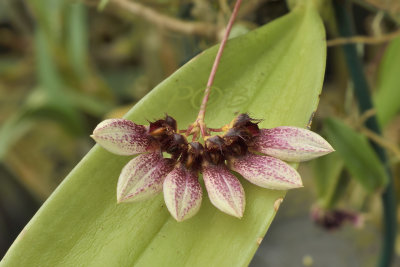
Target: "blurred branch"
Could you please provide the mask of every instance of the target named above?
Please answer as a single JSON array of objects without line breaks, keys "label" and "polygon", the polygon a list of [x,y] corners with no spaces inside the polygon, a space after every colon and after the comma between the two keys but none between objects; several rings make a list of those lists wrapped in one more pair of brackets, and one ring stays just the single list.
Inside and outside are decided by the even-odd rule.
[{"label": "blurred branch", "polygon": [[360,117],[359,120],[356,124],[356,130],[363,134],[368,138],[378,144],[382,147],[394,154],[394,156],[398,159],[396,160],[400,160],[400,150],[397,145],[396,143],[388,141],[385,138],[366,127],[364,125],[368,119],[369,119],[374,116],[376,116],[376,109],[368,109],[370,110],[366,110]]},{"label": "blurred branch", "polygon": [[133,2],[128,0],[111,0],[110,3],[111,4],[129,12],[134,15],[143,19],[161,28],[190,35],[199,35],[203,36],[210,37],[216,36],[217,28],[213,24],[201,22],[190,22],[177,19],[160,13],[151,8],[145,6],[137,2]]},{"label": "blurred branch", "polygon": [[[389,0],[384,1],[380,1],[362,0],[353,0],[353,2],[369,11],[374,12],[384,11],[384,16],[388,18],[397,24],[399,24],[400,23],[399,18],[396,18],[396,12],[398,17],[400,11],[400,7],[399,3],[395,3],[396,0],[388,1]],[[386,3],[382,5],[378,2],[384,3]]]},{"label": "blurred branch", "polygon": [[386,140],[386,139],[367,128],[365,127],[361,127],[359,130],[359,131],[371,140],[380,145],[380,146],[393,153],[398,160],[400,160],[400,150],[397,146],[397,144],[391,142]]},{"label": "blurred branch", "polygon": [[400,36],[400,29],[385,35],[375,37],[365,36],[355,36],[347,38],[338,38],[330,40],[327,41],[327,46],[332,46],[349,44],[358,43],[369,44],[373,45],[374,44],[378,44],[390,41]]},{"label": "blurred branch", "polygon": [[362,113],[359,119],[359,127],[362,127],[369,118],[371,118],[371,117],[376,115],[376,109],[368,109],[370,110],[366,110],[363,114]]}]

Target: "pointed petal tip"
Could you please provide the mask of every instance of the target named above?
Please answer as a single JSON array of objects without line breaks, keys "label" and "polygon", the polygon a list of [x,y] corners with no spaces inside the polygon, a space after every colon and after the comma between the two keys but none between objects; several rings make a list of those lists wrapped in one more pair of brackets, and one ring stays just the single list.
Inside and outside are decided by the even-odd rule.
[{"label": "pointed petal tip", "polygon": [[239,219],[242,219],[244,214],[244,210],[240,210],[239,212],[235,214],[230,214],[233,216]]},{"label": "pointed petal tip", "polygon": [[127,203],[128,202],[132,202],[132,200],[128,198],[123,195],[121,195],[121,192],[117,192],[117,204]]},{"label": "pointed petal tip", "polygon": [[281,189],[279,190],[286,190],[302,188],[304,187],[304,185],[301,178],[299,174],[298,175],[297,180],[292,180],[291,183],[286,184],[282,185]]},{"label": "pointed petal tip", "polygon": [[184,217],[181,217],[177,214],[170,213],[173,218],[179,223],[189,219],[193,216],[188,217],[182,216]]},{"label": "pointed petal tip", "polygon": [[327,149],[327,153],[335,152],[336,150],[327,142],[328,147],[327,147],[326,151]]},{"label": "pointed petal tip", "polygon": [[293,184],[293,188],[292,186],[293,189],[298,188],[303,188],[304,186],[302,180],[300,179],[297,183]]},{"label": "pointed petal tip", "polygon": [[117,194],[117,205],[120,205],[121,204],[133,202],[133,200],[129,198],[122,195],[118,195],[118,192]]},{"label": "pointed petal tip", "polygon": [[117,204],[120,204],[128,202],[126,198],[123,197],[125,196],[120,193],[122,192],[117,192]]}]

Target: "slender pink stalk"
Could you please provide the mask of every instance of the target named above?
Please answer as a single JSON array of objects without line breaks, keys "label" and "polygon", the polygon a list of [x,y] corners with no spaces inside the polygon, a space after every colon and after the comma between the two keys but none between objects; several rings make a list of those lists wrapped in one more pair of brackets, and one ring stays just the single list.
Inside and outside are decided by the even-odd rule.
[{"label": "slender pink stalk", "polygon": [[206,107],[214,80],[222,55],[224,49],[227,41],[234,22],[236,18],[239,8],[241,4],[242,0],[237,0],[233,11],[229,21],[223,38],[221,43],[212,68],[207,84],[202,102],[198,115],[196,122],[197,122],[200,128],[201,133],[203,137],[206,136],[206,130],[204,124],[205,113],[206,111]]}]

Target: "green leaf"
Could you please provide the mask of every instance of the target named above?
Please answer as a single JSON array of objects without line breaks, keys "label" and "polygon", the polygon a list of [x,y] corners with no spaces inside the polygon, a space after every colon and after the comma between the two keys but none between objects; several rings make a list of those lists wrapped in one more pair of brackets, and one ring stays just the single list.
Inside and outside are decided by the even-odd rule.
[{"label": "green leaf", "polygon": [[[71,173],[46,202],[16,240],[3,260],[2,266],[192,266],[243,266],[249,263],[275,214],[274,202],[285,195],[285,191],[276,191],[259,188],[240,178],[246,192],[246,212],[241,220],[224,214],[211,205],[208,196],[204,198],[200,212],[190,220],[178,223],[169,214],[163,202],[162,194],[151,200],[143,202],[117,205],[116,200],[117,179],[122,168],[131,158],[113,155],[97,145]],[[325,71],[326,48],[323,24],[312,5],[301,5],[289,14],[252,32],[229,41],[217,74],[206,115],[206,122],[209,127],[219,127],[231,121],[236,112],[249,112],[254,118],[263,118],[262,127],[272,127],[282,125],[305,126],[316,109]],[[147,119],[156,119],[167,113],[178,120],[180,128],[184,128],[195,120],[205,85],[217,50],[215,46],[196,57],[159,85],[129,111],[125,118],[145,124]]]},{"label": "green leaf", "polygon": [[[83,119],[69,97],[65,90],[65,85],[60,73],[58,70],[51,53],[52,44],[46,36],[44,31],[40,27],[36,29],[35,36],[35,46],[37,61],[37,73],[40,85],[36,90],[40,91],[33,93],[38,95],[42,94],[47,106],[49,106],[60,114],[73,125],[72,129],[78,134],[82,134],[84,131],[84,126]],[[53,114],[50,113],[47,115],[51,116]]]},{"label": "green leaf", "polygon": [[344,166],[344,162],[337,153],[332,153],[325,156],[314,160],[313,165],[314,174],[313,176],[317,192],[318,200],[319,205],[326,209],[332,208],[335,203],[335,195],[337,195],[337,190],[341,190],[339,183],[341,178],[341,174]]},{"label": "green leaf", "polygon": [[379,68],[379,72],[377,88],[377,92],[374,99],[377,113],[378,120],[383,126],[387,124],[395,115],[399,113],[400,109],[400,89],[400,77],[399,73],[400,61],[400,36],[398,38],[392,41],[385,52],[382,62]]},{"label": "green leaf", "polygon": [[10,148],[27,132],[30,130],[33,125],[33,121],[28,119],[23,119],[24,112],[18,112],[13,115],[3,122],[0,128],[0,161],[2,161]]},{"label": "green leaf", "polygon": [[87,23],[88,25],[86,10],[84,3],[78,3],[68,6],[66,23],[70,26],[67,27],[68,31],[68,36],[67,41],[68,45],[66,46],[69,60],[72,64],[75,72],[81,79],[86,78],[88,70],[88,50]]},{"label": "green leaf", "polygon": [[347,169],[348,169],[351,175],[369,192],[374,192],[374,190],[384,187],[387,182],[387,177],[383,167],[377,156],[364,135],[357,133],[338,119],[330,118],[325,121],[325,128],[328,140],[341,156]]},{"label": "green leaf", "polygon": [[110,0],[100,0],[99,4],[98,5],[98,10],[101,11],[105,8],[109,1]]}]

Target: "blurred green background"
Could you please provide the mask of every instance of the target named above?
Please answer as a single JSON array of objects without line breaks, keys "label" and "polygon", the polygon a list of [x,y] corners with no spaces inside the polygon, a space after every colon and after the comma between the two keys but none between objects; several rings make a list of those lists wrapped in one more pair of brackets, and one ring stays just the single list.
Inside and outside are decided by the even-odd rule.
[{"label": "blurred green background", "polygon": [[[155,19],[130,12],[120,4],[129,0],[108,1],[48,0],[1,0],[0,5],[0,257],[4,254],[23,227],[62,180],[95,143],[88,137],[95,126],[104,118],[121,116],[133,105],[156,85],[201,51],[219,42],[230,15],[233,1],[223,0],[159,0],[135,1],[141,6],[168,17],[190,26],[199,23],[205,28],[196,32],[185,32],[160,26]],[[400,127],[400,2],[396,0],[348,1],[351,7],[348,11],[354,22],[354,34],[369,36],[374,44],[357,44],[357,51],[377,109],[362,113],[358,112],[352,79],[341,46],[332,44],[329,48],[325,81],[319,107],[312,125],[313,129],[328,138],[338,152],[329,156],[301,165],[300,171],[307,187],[289,194],[252,264],[258,266],[373,266],[379,248],[382,210],[380,196],[387,182],[386,174],[367,138],[374,141],[385,149],[388,156],[387,164],[394,177],[394,189],[398,192]],[[232,36],[243,34],[290,12],[285,0],[244,0]],[[338,39],[340,27],[330,1],[326,1],[321,11],[326,26],[328,39]],[[383,132],[382,136],[371,132],[363,123],[376,114]],[[400,255],[400,244],[396,251]]]}]

